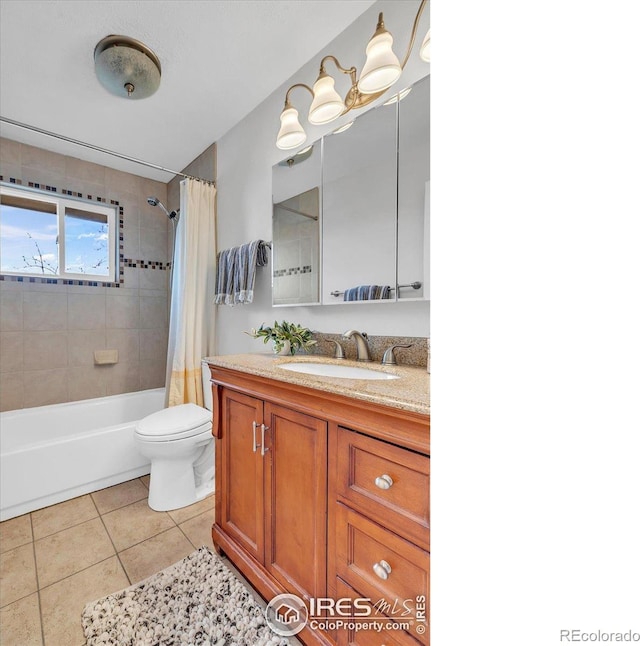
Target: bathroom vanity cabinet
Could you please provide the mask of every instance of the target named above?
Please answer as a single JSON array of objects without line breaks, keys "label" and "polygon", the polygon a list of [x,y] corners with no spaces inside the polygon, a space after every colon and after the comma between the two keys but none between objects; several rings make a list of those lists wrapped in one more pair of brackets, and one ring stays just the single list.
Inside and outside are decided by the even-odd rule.
[{"label": "bathroom vanity cabinet", "polygon": [[[408,622],[408,632],[394,629],[379,633],[372,630],[312,630],[308,625],[296,636],[306,644],[428,644],[429,536],[429,415],[360,399],[211,364],[214,406],[213,433],[216,438],[216,512],[212,533],[215,548],[224,553],[267,601],[284,592],[296,594],[308,603],[310,598],[369,599],[372,620]],[[329,620],[349,618],[335,615]],[[415,630],[424,625],[425,633]]]},{"label": "bathroom vanity cabinet", "polygon": [[[327,423],[310,415],[228,388],[222,388],[220,406],[223,429],[218,443],[220,484],[216,490],[225,494],[218,497],[219,509],[216,518],[221,530],[259,564],[278,585],[303,598],[324,596],[326,575],[326,483]],[[304,553],[311,558],[299,558]]]}]

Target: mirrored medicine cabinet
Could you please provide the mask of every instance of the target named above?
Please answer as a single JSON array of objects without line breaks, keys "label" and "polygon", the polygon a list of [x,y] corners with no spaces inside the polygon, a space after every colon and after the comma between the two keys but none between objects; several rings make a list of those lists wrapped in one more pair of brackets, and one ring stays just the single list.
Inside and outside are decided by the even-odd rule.
[{"label": "mirrored medicine cabinet", "polygon": [[346,131],[327,135],[273,167],[273,236],[272,273],[274,306],[342,304],[349,301],[386,302],[429,299],[429,76],[413,84],[410,92],[400,101],[376,107],[357,117]]}]

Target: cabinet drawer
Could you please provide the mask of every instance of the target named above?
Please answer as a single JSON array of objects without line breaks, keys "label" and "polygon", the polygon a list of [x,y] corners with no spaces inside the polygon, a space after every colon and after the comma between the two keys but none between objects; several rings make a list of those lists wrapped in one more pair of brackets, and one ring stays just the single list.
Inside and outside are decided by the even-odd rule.
[{"label": "cabinet drawer", "polygon": [[[419,616],[416,612],[418,605],[429,607],[429,553],[341,504],[336,503],[336,569],[339,577],[372,601],[372,605],[388,616],[396,617],[401,608],[409,606],[412,610],[404,619],[417,621],[421,619],[428,625],[428,616]],[[426,643],[426,636],[416,636],[422,643]]]},{"label": "cabinet drawer", "polygon": [[393,527],[396,532],[410,539],[422,548],[429,549],[429,473],[430,461],[428,457],[346,429],[338,427],[337,475],[337,495],[339,500],[357,508],[368,516],[387,526]]},{"label": "cabinet drawer", "polygon": [[[370,608],[370,614],[369,618],[356,617],[350,618],[350,621],[362,623],[375,621],[383,625],[389,626],[389,629],[378,630],[371,628],[356,630],[350,628],[337,631],[337,646],[417,646],[417,642],[407,633],[400,629],[393,628],[388,624],[389,620],[382,615],[372,606],[368,604]],[[337,582],[337,598],[347,598],[353,600],[363,597],[338,577]],[[422,629],[428,635],[428,626],[424,623],[418,624],[414,622],[409,629],[417,635],[415,631],[417,625],[424,625]],[[403,617],[396,617],[393,621],[399,624],[405,621]]]}]

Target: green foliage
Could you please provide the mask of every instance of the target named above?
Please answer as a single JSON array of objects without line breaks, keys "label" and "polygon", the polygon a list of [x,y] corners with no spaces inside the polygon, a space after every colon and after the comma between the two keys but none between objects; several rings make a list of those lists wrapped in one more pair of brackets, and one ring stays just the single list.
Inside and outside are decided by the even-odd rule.
[{"label": "green foliage", "polygon": [[306,350],[317,343],[312,337],[312,333],[310,329],[301,326],[297,324],[284,321],[280,324],[276,320],[272,326],[267,326],[263,323],[257,330],[253,328],[248,332],[244,332],[254,338],[263,338],[265,344],[272,340],[275,352],[279,352],[283,348],[285,341],[289,341],[291,349],[291,354],[294,355],[298,349],[302,348]]}]

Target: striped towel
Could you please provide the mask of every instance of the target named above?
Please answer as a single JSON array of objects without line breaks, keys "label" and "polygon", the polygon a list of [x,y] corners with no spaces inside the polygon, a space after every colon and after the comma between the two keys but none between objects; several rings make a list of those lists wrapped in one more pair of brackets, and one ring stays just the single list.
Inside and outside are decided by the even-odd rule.
[{"label": "striped towel", "polygon": [[253,299],[256,267],[266,265],[267,261],[266,243],[262,240],[258,240],[242,245],[239,249],[237,256],[237,270],[234,276],[234,304],[250,303]]},{"label": "striped towel", "polygon": [[227,278],[227,257],[230,250],[225,250],[217,253],[216,270],[216,282],[214,302],[216,304],[221,304],[225,303]]},{"label": "striped towel", "polygon": [[214,301],[217,304],[226,304],[230,305],[251,303],[253,299],[256,267],[266,265],[268,261],[268,252],[269,244],[262,240],[258,240],[223,251],[218,254],[218,262],[216,278],[216,293]]},{"label": "striped towel", "polygon": [[389,299],[391,290],[390,286],[368,285],[359,286],[347,289],[344,293],[344,301],[351,301],[374,300]]},{"label": "striped towel", "polygon": [[215,304],[233,304],[233,297],[235,269],[238,247],[236,247],[219,252],[217,256],[216,281],[216,291],[214,301]]}]

